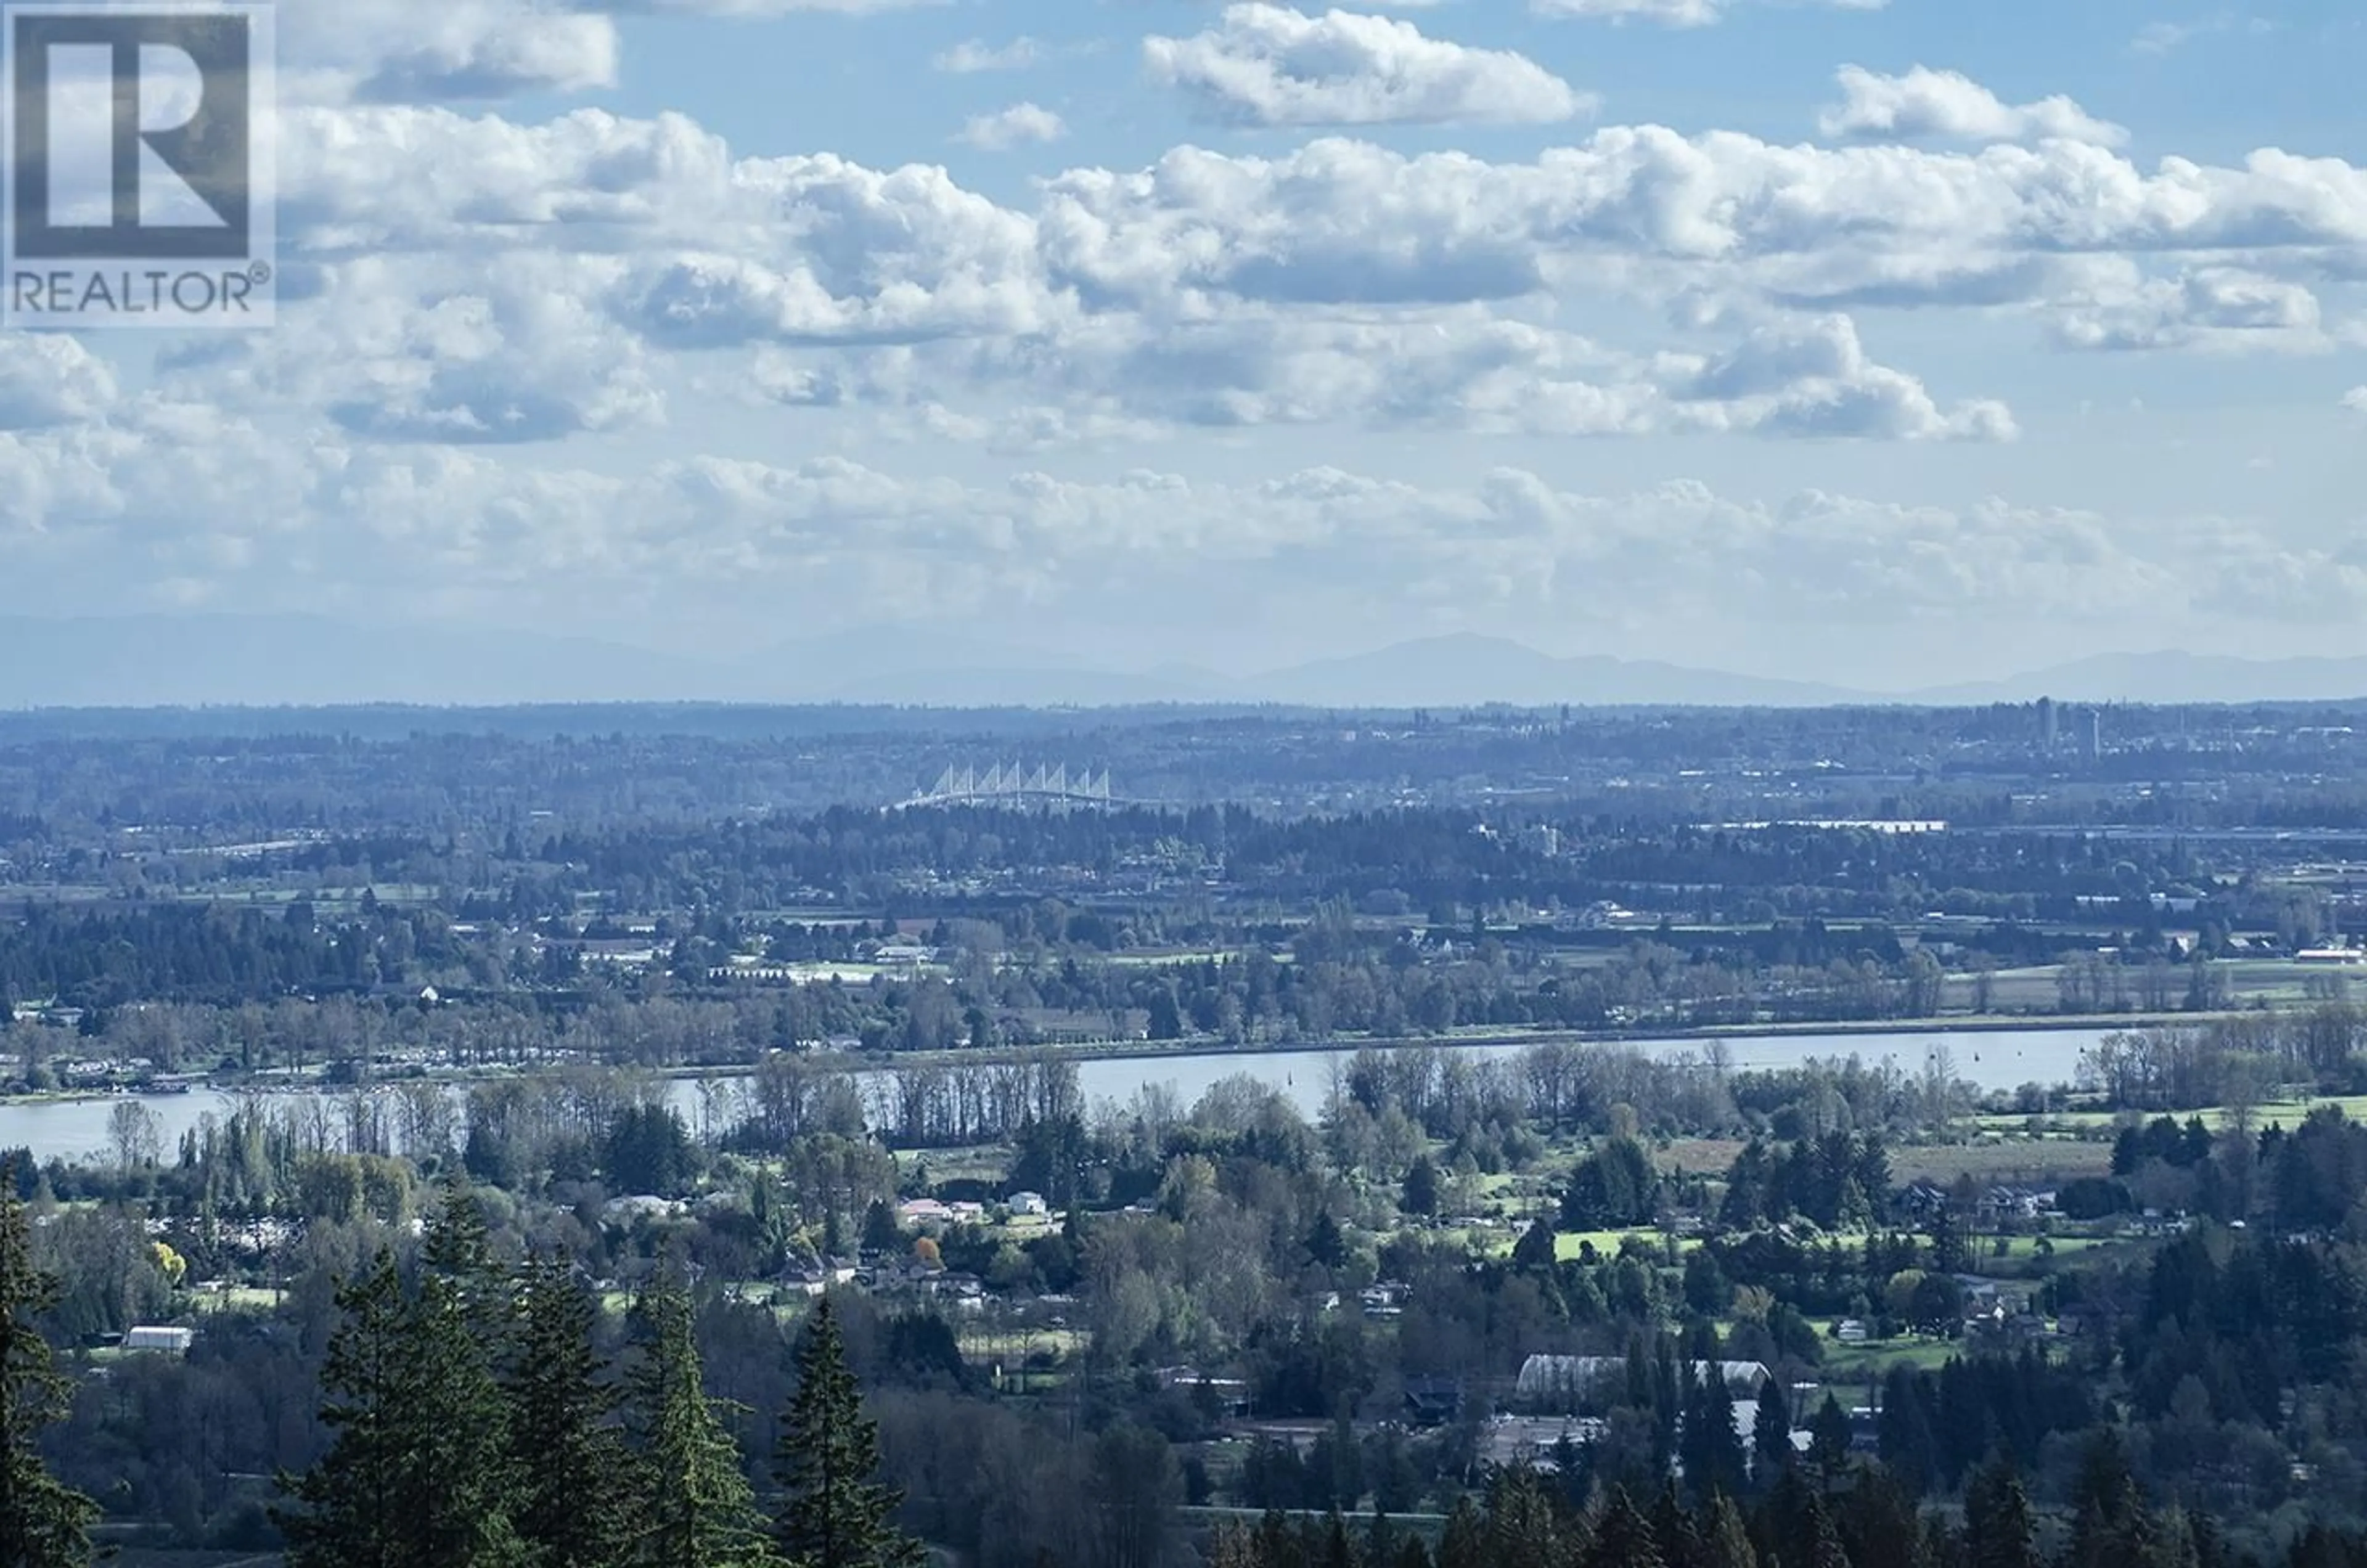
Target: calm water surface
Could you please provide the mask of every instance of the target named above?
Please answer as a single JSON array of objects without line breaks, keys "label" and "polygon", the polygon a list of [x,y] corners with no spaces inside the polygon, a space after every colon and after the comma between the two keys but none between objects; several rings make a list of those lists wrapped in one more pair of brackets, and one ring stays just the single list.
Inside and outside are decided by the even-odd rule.
[{"label": "calm water surface", "polygon": [[[1910,1072],[1921,1069],[1932,1049],[1945,1045],[1957,1076],[1983,1089],[2010,1089],[2030,1082],[2056,1084],[2075,1077],[2079,1058],[2106,1031],[2088,1030],[1793,1035],[1726,1041],[1732,1067],[1746,1070],[1797,1066],[1809,1060],[1857,1056],[1867,1063],[1887,1060]],[[1144,1084],[1167,1084],[1188,1105],[1220,1079],[1244,1074],[1284,1089],[1310,1119],[1319,1112],[1334,1074],[1353,1054],[1353,1048],[1335,1052],[1223,1053],[1079,1063],[1080,1086],[1089,1101],[1127,1100]],[[88,1156],[108,1150],[109,1116],[122,1097],[0,1106],[0,1148],[30,1147],[38,1158]],[[205,1114],[226,1115],[232,1099],[219,1092],[201,1090],[186,1094],[137,1096],[154,1117],[168,1158]],[[701,1124],[700,1085],[684,1080],[672,1086],[674,1102],[695,1129]],[[1633,1047],[1671,1056],[1701,1051],[1703,1041],[1635,1042]],[[1498,1046],[1469,1050],[1474,1057],[1509,1059],[1527,1047]]]}]

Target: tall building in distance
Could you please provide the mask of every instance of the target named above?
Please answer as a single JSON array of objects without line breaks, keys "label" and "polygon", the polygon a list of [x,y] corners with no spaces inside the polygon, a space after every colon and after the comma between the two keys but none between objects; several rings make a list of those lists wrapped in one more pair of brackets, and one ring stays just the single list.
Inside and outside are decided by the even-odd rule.
[{"label": "tall building in distance", "polygon": [[2041,745],[2044,750],[2051,751],[2058,747],[2060,716],[2057,706],[2051,697],[2042,697],[2036,705]]}]

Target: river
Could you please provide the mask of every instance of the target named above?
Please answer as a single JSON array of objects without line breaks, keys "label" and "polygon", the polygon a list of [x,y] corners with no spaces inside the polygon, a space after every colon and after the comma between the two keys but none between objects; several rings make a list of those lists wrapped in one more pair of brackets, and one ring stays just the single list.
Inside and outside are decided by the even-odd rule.
[{"label": "river", "polygon": [[[2075,1078],[2080,1056],[2107,1031],[2078,1029],[1932,1032],[1795,1034],[1731,1038],[1725,1042],[1732,1067],[1741,1070],[1797,1066],[1809,1060],[1857,1056],[1869,1063],[1887,1058],[1908,1071],[1920,1070],[1931,1051],[1943,1045],[1952,1056],[1955,1076],[1983,1090],[2011,1089],[2030,1081],[2053,1085]],[[1310,1120],[1320,1112],[1334,1070],[1353,1055],[1352,1048],[1334,1052],[1235,1052],[1087,1060],[1078,1063],[1080,1086],[1088,1102],[1125,1101],[1144,1085],[1169,1085],[1187,1106],[1222,1078],[1244,1074],[1282,1089]],[[0,1148],[30,1147],[39,1159],[90,1157],[108,1150],[112,1108],[129,1097],[151,1111],[167,1159],[204,1115],[225,1115],[233,1100],[224,1093],[203,1089],[186,1093],[0,1104]],[[684,1079],[673,1085],[674,1100],[694,1129],[701,1125],[700,1084]],[[1701,1052],[1703,1040],[1637,1041],[1630,1047],[1667,1055]],[[1477,1058],[1510,1058],[1528,1046],[1497,1045],[1469,1049]]]}]

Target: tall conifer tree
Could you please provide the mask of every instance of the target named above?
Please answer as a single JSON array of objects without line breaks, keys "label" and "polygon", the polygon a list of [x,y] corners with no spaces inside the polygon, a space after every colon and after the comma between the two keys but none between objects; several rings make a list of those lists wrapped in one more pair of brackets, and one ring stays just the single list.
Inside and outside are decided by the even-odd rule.
[{"label": "tall conifer tree", "polygon": [[705,1394],[689,1297],[680,1285],[669,1281],[656,1288],[636,1309],[647,1341],[630,1382],[631,1407],[639,1440],[636,1529],[629,1561],[644,1568],[776,1568],[765,1525],[742,1469],[741,1450],[723,1422],[727,1406]]},{"label": "tall conifer tree", "polygon": [[1772,1485],[1775,1476],[1794,1461],[1795,1454],[1792,1442],[1792,1419],[1789,1396],[1782,1382],[1772,1376],[1760,1391],[1753,1434],[1752,1477],[1762,1486]]},{"label": "tall conifer tree", "polygon": [[24,1568],[77,1568],[92,1560],[88,1530],[99,1513],[93,1500],[63,1484],[49,1472],[36,1446],[40,1430],[62,1418],[71,1397],[71,1382],[56,1371],[51,1350],[33,1319],[55,1301],[58,1281],[32,1266],[29,1220],[12,1162],[0,1166],[0,1562]]},{"label": "tall conifer tree", "polygon": [[520,1493],[509,1441],[509,1412],[495,1371],[503,1348],[503,1280],[492,1263],[481,1210],[456,1186],[429,1230],[419,1283],[408,1292],[390,1252],[338,1292],[344,1319],[332,1340],[323,1374],[323,1420],[335,1434],[331,1449],[311,1473],[281,1482],[298,1506],[282,1515],[292,1568],[523,1568],[531,1558],[512,1520]]},{"label": "tall conifer tree", "polygon": [[617,1481],[631,1470],[621,1433],[611,1419],[620,1400],[595,1345],[597,1301],[563,1262],[539,1259],[527,1267],[520,1298],[516,1351],[506,1375],[513,1456],[520,1478],[516,1526],[542,1568],[617,1568],[624,1562],[629,1528],[628,1498]]},{"label": "tall conifer tree", "polygon": [[1759,1557],[1750,1536],[1741,1510],[1731,1498],[1721,1494],[1712,1498],[1698,1527],[1705,1568],[1758,1568]]},{"label": "tall conifer tree", "polygon": [[1593,1540],[1580,1558],[1584,1568],[1667,1568],[1658,1538],[1648,1517],[1637,1507],[1625,1487],[1614,1489],[1595,1529]]},{"label": "tall conifer tree", "polygon": [[2034,1544],[2033,1523],[2026,1493],[2009,1462],[2001,1459],[1975,1476],[1966,1489],[1965,1524],[1968,1562],[1976,1568],[2040,1568],[2041,1559]]},{"label": "tall conifer tree", "polygon": [[921,1544],[897,1529],[892,1520],[902,1495],[875,1480],[878,1465],[877,1423],[866,1417],[829,1300],[825,1296],[815,1307],[798,1351],[798,1387],[783,1422],[774,1473],[785,1494],[777,1532],[782,1546],[795,1568],[915,1568],[925,1560]]},{"label": "tall conifer tree", "polygon": [[399,1411],[407,1373],[402,1354],[402,1321],[407,1305],[392,1255],[382,1251],[367,1272],[340,1285],[335,1301],[343,1319],[331,1338],[320,1380],[324,1396],[320,1418],[334,1435],[330,1450],[314,1468],[300,1478],[282,1476],[280,1485],[298,1506],[277,1515],[289,1540],[291,1568],[401,1568],[410,1546],[393,1526],[407,1489]]},{"label": "tall conifer tree", "polygon": [[446,1187],[444,1202],[426,1231],[419,1284],[405,1324],[412,1384],[406,1392],[412,1456],[419,1467],[414,1517],[423,1553],[413,1561],[461,1568],[517,1568],[530,1559],[513,1519],[521,1498],[520,1478],[510,1442],[510,1410],[498,1377],[512,1327],[510,1280],[494,1262],[482,1209],[458,1175]]}]

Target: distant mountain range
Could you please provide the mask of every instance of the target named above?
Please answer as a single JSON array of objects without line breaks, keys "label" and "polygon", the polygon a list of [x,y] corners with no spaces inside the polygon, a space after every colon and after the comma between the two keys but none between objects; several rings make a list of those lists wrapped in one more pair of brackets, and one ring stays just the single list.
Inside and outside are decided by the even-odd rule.
[{"label": "distant mountain range", "polygon": [[1917,699],[1939,705],[1974,705],[2002,702],[2032,702],[2044,696],[2078,702],[2127,702],[2157,705],[2245,703],[2261,701],[2347,701],[2367,696],[2367,659],[2302,658],[2266,661],[2165,650],[2159,653],[2102,655],[2000,682],[1942,687],[1917,694]]},{"label": "distant mountain range", "polygon": [[1866,700],[1863,695],[1834,688],[1600,656],[1557,659],[1512,641],[1472,634],[1401,644],[1360,656],[1318,661],[1263,677],[1251,683],[1259,695],[1285,702],[1331,706],[1438,706],[1489,702],[1533,707],[1560,704],[1613,705],[1812,706]]},{"label": "distant mountain range", "polygon": [[2099,657],[2002,681],[1886,694],[1601,656],[1557,659],[1510,640],[1468,635],[1417,641],[1238,679],[1187,666],[1138,673],[1072,669],[1048,651],[906,630],[788,642],[753,657],[723,660],[526,632],[448,626],[374,627],[297,615],[145,615],[69,619],[0,618],[0,707],[412,705],[437,705],[692,701],[779,704],[848,703],[944,707],[1263,704],[1324,707],[1625,705],[1800,706],[1863,704],[1970,705],[2038,699],[2157,705],[2367,698],[2367,659],[2252,660],[2173,652]]}]

